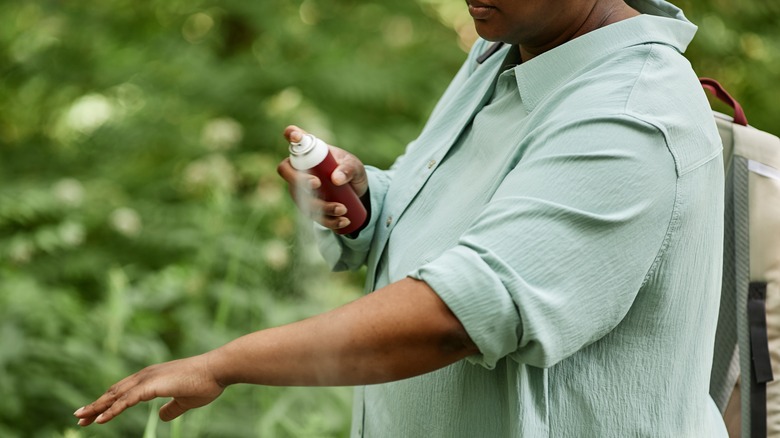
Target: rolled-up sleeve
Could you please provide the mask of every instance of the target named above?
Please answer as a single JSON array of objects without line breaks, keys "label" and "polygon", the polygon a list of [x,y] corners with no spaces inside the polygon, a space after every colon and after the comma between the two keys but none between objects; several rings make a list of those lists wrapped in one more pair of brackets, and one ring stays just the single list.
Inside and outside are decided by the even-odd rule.
[{"label": "rolled-up sleeve", "polygon": [[509,356],[519,362],[541,367],[551,366],[608,333],[625,316],[663,249],[666,235],[674,225],[677,173],[662,132],[649,124],[625,115],[617,115],[572,122],[562,125],[546,138],[533,140],[511,172],[507,175],[481,214],[461,237],[457,245],[409,274],[429,284],[459,319],[482,354],[468,359],[491,369],[501,357]]}]

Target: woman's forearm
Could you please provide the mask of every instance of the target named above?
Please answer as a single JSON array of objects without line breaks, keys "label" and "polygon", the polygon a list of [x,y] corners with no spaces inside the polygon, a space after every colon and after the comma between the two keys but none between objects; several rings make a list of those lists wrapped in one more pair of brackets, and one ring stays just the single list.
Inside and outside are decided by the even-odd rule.
[{"label": "woman's forearm", "polygon": [[79,409],[74,413],[81,426],[107,422],[134,404],[160,397],[173,397],[160,410],[160,417],[167,422],[190,409],[208,404],[221,394],[225,386],[236,383],[250,383],[268,385],[347,385],[370,384],[402,379],[436,370],[478,351],[457,319],[433,290],[422,281],[405,279],[330,312],[288,325],[252,333],[202,355],[150,366],[118,382],[94,402]]},{"label": "woman's forearm", "polygon": [[207,354],[209,368],[222,386],[237,383],[250,383],[266,385],[332,386],[341,385],[373,384],[415,376],[443,367],[478,351],[457,319],[432,289],[424,282],[407,278],[327,313],[288,325],[256,332],[237,339]]}]

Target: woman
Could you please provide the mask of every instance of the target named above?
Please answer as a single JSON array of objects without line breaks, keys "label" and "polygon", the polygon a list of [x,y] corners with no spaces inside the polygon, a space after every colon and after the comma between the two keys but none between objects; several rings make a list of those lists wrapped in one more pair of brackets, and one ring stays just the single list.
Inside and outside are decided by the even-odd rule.
[{"label": "woman", "polygon": [[[346,226],[343,206],[303,196],[295,200],[322,225],[321,251],[336,270],[367,266],[367,296],[309,320],[250,334],[200,356],[149,367],[119,382],[95,402],[75,412],[80,424],[104,423],[136,403],[158,397],[174,397],[159,412],[164,421],[214,400],[228,384],[241,383],[269,385],[359,385],[354,404],[352,436],[531,437],[725,436],[722,421],[708,394],[721,267],[722,169],[719,140],[705,98],[687,61],[681,55],[696,30],[677,8],[661,0],[469,0],[468,7],[480,37],[419,137],[387,172],[363,166],[357,158],[334,147],[340,165],[333,183],[352,185],[372,213],[357,236],[342,237],[328,231]],[[292,186],[303,182],[315,188],[320,181],[300,176],[284,161],[278,171]],[[291,126],[284,132],[288,140],[297,140],[303,130]]]}]

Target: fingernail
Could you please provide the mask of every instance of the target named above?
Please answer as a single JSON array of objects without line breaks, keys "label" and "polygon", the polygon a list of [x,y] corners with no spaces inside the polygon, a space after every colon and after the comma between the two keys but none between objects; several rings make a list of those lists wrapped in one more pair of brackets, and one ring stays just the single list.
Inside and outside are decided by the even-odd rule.
[{"label": "fingernail", "polygon": [[104,418],[104,414],[100,414],[95,420],[95,422],[101,422]]},{"label": "fingernail", "polygon": [[339,216],[341,216],[347,213],[347,210],[345,206],[340,206],[342,205],[338,206],[334,209],[334,215]]},{"label": "fingernail", "polygon": [[73,415],[76,416],[78,416],[84,409],[84,407],[81,407],[75,411]]},{"label": "fingernail", "polygon": [[349,225],[350,224],[350,220],[346,218],[341,218],[338,222],[338,228],[343,228]]},{"label": "fingernail", "polygon": [[302,138],[302,134],[299,132],[301,131],[293,131],[290,135],[290,140],[294,142],[299,142]]}]

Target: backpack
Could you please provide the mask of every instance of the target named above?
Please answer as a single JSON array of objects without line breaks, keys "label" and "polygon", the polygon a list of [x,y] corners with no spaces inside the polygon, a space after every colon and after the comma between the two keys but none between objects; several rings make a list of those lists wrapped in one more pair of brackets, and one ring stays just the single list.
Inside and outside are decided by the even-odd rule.
[{"label": "backpack", "polygon": [[740,104],[715,80],[701,77],[702,86],[734,110],[732,117],[713,111],[722,142],[726,180],[725,204],[723,279],[710,387],[710,395],[723,414],[730,437],[755,438],[780,437],[780,381],[773,381],[774,374],[780,376],[780,138],[749,126]]}]

